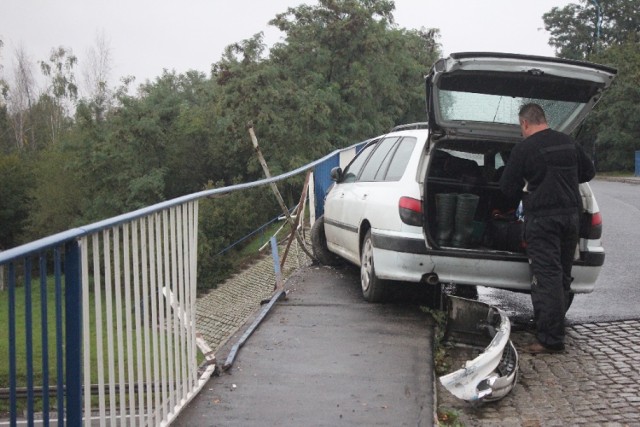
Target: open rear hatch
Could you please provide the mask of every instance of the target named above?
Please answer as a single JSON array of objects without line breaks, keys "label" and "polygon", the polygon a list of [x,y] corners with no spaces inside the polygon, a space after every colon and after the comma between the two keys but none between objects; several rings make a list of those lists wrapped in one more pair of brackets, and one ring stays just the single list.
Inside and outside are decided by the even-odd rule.
[{"label": "open rear hatch", "polygon": [[[521,241],[522,224],[517,215],[519,200],[509,200],[501,192],[498,183],[503,169],[513,146],[522,139],[517,115],[522,105],[533,101],[544,107],[551,128],[567,133],[573,131],[591,110],[615,76],[616,70],[609,67],[584,62],[542,57],[496,53],[457,53],[436,62],[427,78],[427,99],[430,133],[428,144],[430,157],[424,184],[425,234],[430,247],[447,247],[505,253],[520,257],[524,250]],[[439,223],[436,205],[447,205],[439,210],[449,217],[450,221],[457,222],[460,201],[466,204],[462,210],[470,211],[471,218],[463,221],[467,236],[461,237],[453,224]]]},{"label": "open rear hatch", "polygon": [[498,53],[453,53],[450,57],[436,61],[427,78],[427,105],[430,128],[436,133],[498,137],[503,136],[520,137],[517,114],[521,106],[530,102],[536,102],[543,106],[547,114],[551,127],[562,132],[569,133],[575,129],[597,102],[604,91],[611,83],[617,71],[613,68],[585,62],[554,58]]}]

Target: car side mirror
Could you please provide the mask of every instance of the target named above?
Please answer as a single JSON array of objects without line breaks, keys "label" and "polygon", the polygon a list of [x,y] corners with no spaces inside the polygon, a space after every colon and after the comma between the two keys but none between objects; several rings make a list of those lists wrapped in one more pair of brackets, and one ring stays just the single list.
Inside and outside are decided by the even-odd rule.
[{"label": "car side mirror", "polygon": [[342,168],[338,167],[335,167],[331,169],[330,174],[331,179],[335,182],[339,182],[342,180],[343,176],[343,172]]}]

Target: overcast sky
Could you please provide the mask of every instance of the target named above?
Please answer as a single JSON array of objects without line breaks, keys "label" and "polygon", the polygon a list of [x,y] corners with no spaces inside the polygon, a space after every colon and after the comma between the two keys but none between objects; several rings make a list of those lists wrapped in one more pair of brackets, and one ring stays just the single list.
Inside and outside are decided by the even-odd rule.
[{"label": "overcast sky", "polygon": [[[218,61],[226,45],[246,39],[261,31],[265,32],[265,42],[269,45],[280,40],[283,34],[267,24],[276,14],[303,3],[317,4],[311,0],[94,0],[2,0],[0,15],[0,38],[5,44],[0,54],[6,77],[10,71],[15,50],[20,45],[34,62],[48,58],[51,48],[59,46],[70,47],[81,62],[99,34],[103,34],[111,50],[112,85],[116,84],[121,76],[134,75],[138,84],[159,76],[164,68],[182,73],[194,69],[209,74],[211,64]],[[561,0],[396,0],[395,20],[398,26],[409,29],[440,28],[443,53],[467,51],[493,51],[554,56],[554,51],[548,44],[548,34],[544,29],[542,15],[556,5],[561,7],[573,1]]]}]

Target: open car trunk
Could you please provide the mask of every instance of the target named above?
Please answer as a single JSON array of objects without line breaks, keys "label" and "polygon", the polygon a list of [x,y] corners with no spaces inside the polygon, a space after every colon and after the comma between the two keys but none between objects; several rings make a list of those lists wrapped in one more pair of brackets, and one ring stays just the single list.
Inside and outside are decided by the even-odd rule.
[{"label": "open car trunk", "polygon": [[[579,61],[523,55],[483,52],[453,53],[436,62],[426,79],[426,100],[430,134],[427,144],[429,159],[423,190],[425,234],[429,248],[451,247],[485,252],[500,251],[517,257],[525,252],[522,242],[523,224],[516,213],[520,200],[509,200],[499,189],[499,180],[513,146],[522,139],[518,118],[519,108],[528,103],[537,103],[544,108],[550,127],[568,134],[575,130],[610,85],[616,73],[615,68]],[[582,188],[585,212],[595,212],[588,206],[589,190]],[[599,232],[581,231],[581,237],[600,239]]]},{"label": "open car trunk", "polygon": [[[513,254],[523,254],[522,236],[523,224],[517,215],[519,200],[511,200],[502,193],[499,187],[499,180],[513,143],[492,141],[485,139],[472,140],[446,139],[432,144],[429,167],[425,181],[424,201],[425,223],[425,232],[430,247],[454,247],[479,251],[504,251]],[[437,211],[438,199],[443,193],[450,196],[463,195],[471,195],[476,196],[477,203],[466,225],[470,231],[470,235],[461,242],[438,242],[438,237],[442,231],[442,222],[438,223],[439,216]],[[453,226],[451,232],[455,234],[455,212],[449,212]]]}]

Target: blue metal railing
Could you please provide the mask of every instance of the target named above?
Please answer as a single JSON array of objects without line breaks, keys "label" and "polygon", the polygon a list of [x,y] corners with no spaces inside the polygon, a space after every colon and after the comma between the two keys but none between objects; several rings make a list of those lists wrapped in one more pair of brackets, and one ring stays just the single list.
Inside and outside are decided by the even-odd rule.
[{"label": "blue metal railing", "polygon": [[[82,263],[80,240],[133,222],[200,199],[266,185],[293,177],[322,164],[344,150],[337,150],[322,158],[287,173],[267,179],[199,192],[167,201],[85,226],[52,235],[0,253],[0,269],[7,267],[8,302],[9,386],[10,424],[16,426],[18,415],[17,411],[19,392],[26,396],[26,422],[33,426],[36,410],[35,391],[40,387],[42,399],[37,404],[42,413],[43,425],[49,425],[51,376],[55,373],[55,396],[58,425],[81,425],[83,421],[83,396],[83,357],[83,300]],[[19,323],[16,291],[21,280],[24,287],[24,326],[25,330],[24,357],[18,352],[17,333]],[[32,270],[39,270],[40,317],[41,337],[32,337],[34,306]],[[49,274],[48,261],[53,264],[53,292],[55,311],[55,320],[53,340],[49,337],[48,330]],[[36,378],[34,372],[34,343],[39,344],[38,350],[41,355],[41,371]],[[18,388],[18,363],[26,365],[25,391]],[[50,346],[55,348],[55,364],[50,364]],[[37,259],[37,269],[33,264]]]}]

